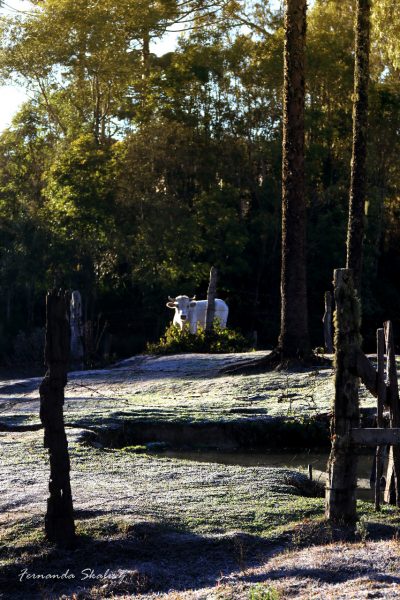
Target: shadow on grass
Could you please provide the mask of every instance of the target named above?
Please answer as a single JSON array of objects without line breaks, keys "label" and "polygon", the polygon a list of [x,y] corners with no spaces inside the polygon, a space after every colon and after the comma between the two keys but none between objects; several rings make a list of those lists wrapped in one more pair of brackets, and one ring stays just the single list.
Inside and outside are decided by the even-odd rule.
[{"label": "shadow on grass", "polygon": [[54,598],[64,594],[78,594],[79,598],[103,597],[112,594],[124,594],[131,595],[150,592],[166,592],[172,588],[176,590],[195,589],[216,584],[221,577],[257,565],[282,548],[282,544],[258,536],[236,532],[218,536],[201,536],[169,524],[145,521],[137,522],[104,520],[102,511],[80,511],[77,515],[77,529],[79,534],[74,548],[69,550],[60,549],[48,544],[44,538],[42,522],[36,518],[20,522],[15,529],[15,545],[10,537],[0,550],[0,588],[7,598]]},{"label": "shadow on grass", "polygon": [[15,414],[11,416],[7,415],[1,415],[0,426],[0,432],[18,432],[33,431],[37,431],[43,428],[42,423],[31,423],[33,412],[29,413],[23,413]]},{"label": "shadow on grass", "polygon": [[[120,519],[106,518],[106,511],[81,510],[76,513],[78,535],[75,547],[69,550],[58,549],[44,540],[42,519],[37,517],[19,521],[6,535],[0,548],[0,588],[7,598],[58,598],[63,594],[83,599],[121,594],[130,595],[159,592],[193,590],[216,585],[225,577],[231,574],[243,583],[251,583],[294,576],[341,582],[356,578],[360,574],[351,569],[334,573],[323,569],[279,569],[264,575],[246,575],[246,570],[264,564],[274,555],[288,548],[324,544],[339,540],[354,541],[354,528],[331,528],[323,521],[309,521],[274,539],[238,532],[209,536],[196,534],[170,523],[145,521],[133,522]],[[393,527],[379,527],[379,538],[390,538],[394,531]],[[398,583],[400,578],[392,576],[391,581]]]},{"label": "shadow on grass", "polygon": [[[276,581],[280,579],[292,578],[303,579],[313,579],[317,582],[321,582],[331,584],[338,584],[347,582],[357,579],[367,574],[370,581],[383,582],[393,584],[400,584],[400,577],[392,575],[384,574],[378,571],[373,572],[373,567],[366,568],[365,570],[352,567],[338,569],[333,567],[332,569],[326,568],[302,568],[301,566],[291,569],[283,568],[271,571],[268,571],[267,579]],[[252,575],[248,577],[240,577],[241,583],[264,583],[266,579],[266,574]]]}]

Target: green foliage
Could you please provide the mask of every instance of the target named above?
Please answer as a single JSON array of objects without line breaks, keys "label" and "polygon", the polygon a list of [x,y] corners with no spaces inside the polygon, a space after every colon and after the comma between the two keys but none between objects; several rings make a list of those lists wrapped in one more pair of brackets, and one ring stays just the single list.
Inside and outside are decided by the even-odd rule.
[{"label": "green foliage", "polygon": [[373,26],[372,30],[373,40],[383,54],[383,60],[388,61],[390,67],[398,71],[400,64],[400,44],[399,40],[400,28],[400,17],[396,4],[388,0],[380,0],[372,3],[372,20]]},{"label": "green foliage", "polygon": [[[166,322],[153,318],[168,296],[183,290],[204,295],[211,263],[219,269],[219,292],[230,301],[232,324],[257,332],[260,346],[275,344],[279,326],[282,70],[283,42],[282,10],[273,3],[199,0],[154,2],[63,0],[35,1],[26,15],[2,17],[0,69],[4,81],[27,84],[33,97],[19,112],[10,128],[0,136],[0,304],[8,307],[2,324],[5,344],[19,332],[43,325],[44,292],[56,282],[82,291],[88,319],[95,320],[101,311],[108,320],[116,351],[122,355],[143,349],[145,340],[158,338]],[[310,322],[313,345],[322,345],[323,294],[331,284],[333,270],[344,263],[351,147],[354,31],[354,0],[315,0],[308,13],[306,135],[308,222],[308,267]],[[399,327],[400,282],[392,275],[400,269],[399,187],[400,175],[400,96],[397,67],[399,18],[388,0],[374,2],[369,121],[368,188],[364,265],[366,284],[362,292],[364,322],[372,333],[386,317]],[[173,23],[183,19],[182,11],[199,25],[180,38],[176,50],[157,57],[152,45]],[[151,47],[146,56],[146,35]]]},{"label": "green foliage", "polygon": [[366,540],[369,534],[367,524],[367,519],[365,515],[364,515],[360,517],[356,524],[355,533],[355,534],[359,536],[361,542],[364,544],[366,543]]},{"label": "green foliage", "polygon": [[167,328],[164,334],[158,342],[147,344],[147,351],[153,354],[203,353],[231,353],[248,351],[250,348],[250,344],[243,335],[236,331],[231,329],[222,329],[215,321],[212,332],[206,333],[204,329],[199,328],[197,334],[191,334],[187,326],[182,330],[172,324]]},{"label": "green foliage", "polygon": [[249,594],[249,600],[278,600],[281,598],[281,594],[277,589],[273,587],[260,584],[250,587]]}]

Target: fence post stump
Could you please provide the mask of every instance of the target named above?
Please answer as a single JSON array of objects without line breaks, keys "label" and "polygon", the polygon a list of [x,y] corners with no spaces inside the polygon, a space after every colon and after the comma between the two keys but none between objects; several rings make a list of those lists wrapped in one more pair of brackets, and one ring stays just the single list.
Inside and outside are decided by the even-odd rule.
[{"label": "fence post stump", "polygon": [[215,314],[215,303],[217,280],[217,269],[212,265],[210,272],[210,276],[209,285],[207,293],[207,304],[206,313],[205,330],[207,333],[212,331]]},{"label": "fence post stump", "polygon": [[327,291],[324,295],[325,306],[325,310],[323,318],[324,337],[324,341],[325,351],[330,354],[333,353],[332,325],[332,297],[331,292]]},{"label": "fence post stump", "polygon": [[48,448],[50,463],[49,497],[47,501],[47,510],[45,518],[45,529],[47,538],[51,541],[64,546],[72,545],[75,535],[75,530],[71,489],[70,482],[70,465],[67,440],[65,431],[63,411],[64,397],[64,390],[67,380],[67,372],[70,354],[70,325],[69,321],[70,299],[68,292],[54,290],[47,294],[46,303],[46,325],[45,360],[47,367],[47,372],[40,386],[40,418],[44,428],[44,446]]},{"label": "fence post stump", "polygon": [[335,317],[335,395],[331,428],[332,446],[328,464],[328,477],[326,489],[326,518],[332,521],[352,522],[357,519],[356,510],[357,458],[351,445],[350,430],[359,426],[359,404],[358,397],[359,379],[354,373],[354,362],[356,353],[360,346],[360,311],[359,302],[354,289],[352,274],[350,269],[337,269],[334,273],[334,294],[336,306]]}]

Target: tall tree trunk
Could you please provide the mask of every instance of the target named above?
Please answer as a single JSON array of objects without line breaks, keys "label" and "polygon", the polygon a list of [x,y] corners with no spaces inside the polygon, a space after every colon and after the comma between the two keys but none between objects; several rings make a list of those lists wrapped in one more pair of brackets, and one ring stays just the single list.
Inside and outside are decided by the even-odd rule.
[{"label": "tall tree trunk", "polygon": [[349,212],[347,242],[347,267],[352,269],[356,289],[360,290],[362,269],[362,263],[364,228],[364,215],[366,180],[366,162],[367,140],[368,110],[369,53],[370,43],[370,0],[357,0],[356,19],[354,84],[353,123],[353,139],[351,169]]},{"label": "tall tree trunk", "polygon": [[283,130],[282,202],[282,252],[281,275],[281,327],[279,343],[282,360],[304,358],[310,354],[310,347],[308,329],[306,271],[306,219],[304,165],[304,111],[305,81],[304,77],[306,25],[306,0],[285,0],[285,34],[284,67]]}]

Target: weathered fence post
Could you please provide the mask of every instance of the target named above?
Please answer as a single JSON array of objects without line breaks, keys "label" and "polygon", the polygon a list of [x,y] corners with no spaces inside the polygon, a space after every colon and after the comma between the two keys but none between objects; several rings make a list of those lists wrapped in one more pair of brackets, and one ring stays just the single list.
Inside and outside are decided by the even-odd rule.
[{"label": "weathered fence post", "polygon": [[[383,416],[384,403],[386,402],[386,385],[384,375],[384,363],[385,343],[384,330],[381,328],[377,330],[377,427],[382,429],[384,425]],[[376,449],[375,470],[375,496],[374,500],[375,506],[375,510],[380,511],[380,504],[382,468],[382,459],[384,447],[379,444]]]},{"label": "weathered fence post", "polygon": [[[390,428],[396,428],[400,427],[400,411],[399,394],[396,363],[392,324],[390,320],[384,323],[387,360],[387,382],[389,390],[390,422]],[[390,448],[388,465],[386,479],[386,486],[384,494],[384,501],[390,503],[394,501],[397,506],[400,506],[400,445],[395,445]]]},{"label": "weathered fence post", "polygon": [[359,404],[358,397],[359,379],[354,373],[353,365],[354,357],[360,346],[360,313],[359,302],[355,293],[351,269],[337,269],[334,273],[334,296],[336,305],[335,316],[335,395],[331,428],[332,446],[328,466],[328,477],[326,489],[326,516],[329,520],[349,522],[356,520],[357,457],[351,444],[351,429],[359,427]]},{"label": "weathered fence post", "polygon": [[44,428],[44,446],[49,449],[50,469],[49,491],[50,495],[47,501],[47,510],[45,518],[45,530],[48,539],[60,545],[70,545],[75,537],[75,531],[70,480],[70,463],[63,416],[64,390],[67,380],[67,371],[70,354],[70,325],[69,321],[70,299],[69,294],[63,291],[52,291],[47,294],[46,303],[46,326],[45,357],[47,372],[40,386],[40,418]]},{"label": "weathered fence post", "polygon": [[209,285],[207,293],[207,301],[206,316],[205,331],[209,332],[212,330],[215,313],[215,303],[217,280],[217,269],[212,265],[210,272],[210,278]]},{"label": "weathered fence post", "polygon": [[70,310],[71,348],[71,355],[72,363],[79,368],[83,368],[83,359],[84,355],[83,342],[82,306],[81,294],[78,290],[74,290],[71,295]]},{"label": "weathered fence post", "polygon": [[333,353],[332,325],[332,297],[331,292],[327,291],[324,295],[325,305],[325,310],[323,318],[324,340],[325,351],[330,354]]}]

